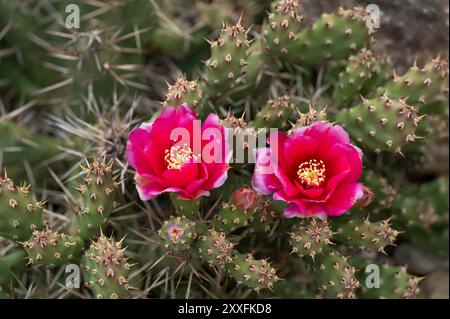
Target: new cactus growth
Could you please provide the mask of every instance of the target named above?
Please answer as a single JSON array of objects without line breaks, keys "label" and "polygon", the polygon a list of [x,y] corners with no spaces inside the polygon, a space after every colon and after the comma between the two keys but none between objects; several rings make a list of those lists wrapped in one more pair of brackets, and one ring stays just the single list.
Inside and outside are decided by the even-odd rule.
[{"label": "new cactus growth", "polygon": [[29,264],[45,265],[51,268],[76,262],[79,258],[84,247],[84,243],[79,237],[71,236],[47,228],[43,230],[35,230],[29,239],[22,244],[28,255]]},{"label": "new cactus growth", "polygon": [[34,230],[43,228],[43,211],[44,201],[34,201],[31,197],[31,185],[24,184],[20,185],[15,184],[14,181],[5,174],[4,178],[0,175],[0,236],[16,241],[23,241],[29,238]]},{"label": "new cactus growth", "polygon": [[117,241],[111,237],[107,237],[102,234],[97,241],[93,241],[89,248],[84,254],[81,261],[83,269],[83,275],[85,286],[91,290],[95,298],[100,299],[110,299],[125,298],[129,296],[130,287],[128,281],[132,264],[127,262],[128,258],[124,254],[125,250],[122,246],[122,241]]}]

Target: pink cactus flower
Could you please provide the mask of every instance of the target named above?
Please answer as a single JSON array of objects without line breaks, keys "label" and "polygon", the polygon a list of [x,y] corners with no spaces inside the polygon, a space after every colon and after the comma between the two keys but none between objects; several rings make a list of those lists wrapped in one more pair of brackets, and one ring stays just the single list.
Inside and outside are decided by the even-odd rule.
[{"label": "pink cactus flower", "polygon": [[153,122],[144,123],[130,133],[126,153],[129,164],[136,170],[135,178],[136,186],[141,200],[149,200],[164,192],[173,192],[178,193],[178,198],[183,199],[193,200],[201,196],[209,196],[211,189],[221,186],[226,180],[231,154],[224,128],[219,122],[218,116],[211,113],[201,125],[194,111],[190,106],[184,104],[177,107],[166,107]]},{"label": "pink cactus flower", "polygon": [[290,136],[279,132],[270,135],[268,141],[270,147],[258,149],[256,155],[256,165],[252,181],[253,187],[259,192],[265,195],[273,194],[274,199],[284,201],[289,204],[283,214],[288,217],[316,216],[322,218],[341,215],[350,209],[363,194],[363,185],[358,182],[362,172],[362,153],[360,149],[351,144],[348,134],[342,127],[325,122],[316,122],[309,126],[298,128]]}]

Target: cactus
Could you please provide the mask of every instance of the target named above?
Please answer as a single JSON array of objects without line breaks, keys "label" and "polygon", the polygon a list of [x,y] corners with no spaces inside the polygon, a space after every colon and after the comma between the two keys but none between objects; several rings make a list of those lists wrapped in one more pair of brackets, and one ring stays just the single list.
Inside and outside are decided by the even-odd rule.
[{"label": "cactus", "polygon": [[385,178],[376,174],[372,171],[368,171],[364,178],[364,184],[372,190],[374,191],[374,199],[369,208],[378,214],[381,211],[388,210],[391,208],[396,198],[398,192]]},{"label": "cactus", "polygon": [[353,98],[361,92],[366,83],[376,76],[376,74],[381,72],[378,68],[377,60],[376,59],[371,51],[364,48],[355,55],[350,56],[346,68],[339,75],[334,93],[334,102],[337,107],[344,107],[352,105]]},{"label": "cactus", "polygon": [[158,233],[162,241],[165,248],[169,250],[173,251],[177,253],[186,251],[190,249],[193,243],[197,236],[195,227],[196,223],[183,216],[180,217],[173,217],[165,221]]},{"label": "cactus", "polygon": [[222,207],[212,224],[217,231],[230,232],[240,227],[244,227],[249,225],[249,222],[253,220],[258,205],[261,197],[253,190],[249,188],[241,188],[232,193],[231,204],[222,203]]},{"label": "cactus", "polygon": [[413,142],[417,139],[415,133],[421,119],[417,114],[415,107],[407,104],[404,98],[392,99],[383,94],[378,98],[370,100],[364,99],[362,103],[352,108],[348,111],[344,110],[339,113],[337,117],[349,132],[351,136],[357,143],[362,145],[377,153],[384,151],[403,154],[401,148],[407,144]]},{"label": "cactus", "polygon": [[268,15],[267,24],[263,32],[265,46],[270,53],[281,59],[294,60],[298,53],[298,48],[297,43],[299,34],[302,29],[302,22],[304,18],[300,14],[300,1],[296,0],[281,0],[273,2],[272,10]]},{"label": "cactus", "polygon": [[366,298],[397,299],[401,298],[406,299],[412,299],[417,298],[421,290],[418,286],[420,278],[408,274],[405,267],[397,267],[384,264],[380,269],[380,287],[369,289],[363,286],[361,293],[361,298]]},{"label": "cactus", "polygon": [[75,209],[76,219],[76,232],[83,240],[88,239],[99,234],[99,232],[118,204],[115,200],[117,195],[117,189],[120,184],[113,175],[113,168],[112,163],[108,164],[105,159],[101,160],[94,159],[92,163],[86,162],[86,166],[82,166],[83,176],[83,183],[77,186],[76,189],[80,194],[79,200],[81,204]]},{"label": "cactus", "polygon": [[166,94],[164,103],[163,104],[164,107],[171,106],[177,106],[185,103],[194,107],[198,108],[202,97],[201,89],[196,81],[189,81],[185,76],[179,76],[173,85],[168,84],[168,90]]},{"label": "cactus", "polygon": [[255,260],[252,254],[242,255],[244,254],[237,253],[233,258],[232,265],[227,267],[230,274],[236,280],[238,284],[243,284],[253,289],[258,293],[265,288],[272,290],[275,283],[280,279],[277,275],[276,269],[266,260]]},{"label": "cactus", "polygon": [[179,199],[177,195],[171,193],[170,197],[173,205],[174,205],[175,209],[178,214],[183,215],[188,218],[192,218],[194,220],[196,219],[199,213],[200,207],[200,200],[192,200],[194,201],[189,200]]},{"label": "cactus", "polygon": [[84,254],[81,261],[83,269],[83,275],[85,286],[91,290],[95,298],[100,299],[110,299],[125,298],[129,296],[129,288],[128,278],[132,264],[128,263],[127,259],[124,255],[125,248],[122,247],[122,241],[117,242],[111,237],[107,237],[102,234],[97,241],[92,242],[89,248]]},{"label": "cactus", "polygon": [[200,236],[196,247],[201,259],[206,262],[210,265],[218,268],[222,268],[233,263],[233,257],[235,244],[232,243],[227,240],[224,232],[218,232],[212,229],[211,228],[208,232]]},{"label": "cactus", "polygon": [[318,256],[315,266],[315,277],[320,289],[320,295],[332,298],[345,299],[352,299],[356,298],[356,290],[360,287],[360,283],[355,276],[356,269],[348,263],[348,257],[342,256],[338,251],[331,251],[327,254]]},{"label": "cactus", "polygon": [[445,89],[446,81],[445,81],[448,76],[448,63],[438,56],[421,68],[417,66],[416,61],[414,64],[406,73],[401,76],[394,75],[394,79],[391,81],[386,83],[385,87],[381,87],[379,90],[385,92],[390,98],[407,97],[408,103],[418,106],[421,115],[429,112],[440,114],[444,111],[444,105],[439,109],[433,108],[430,106]]},{"label": "cactus", "polygon": [[340,8],[336,14],[323,14],[321,18],[314,22],[312,26],[301,31],[298,35],[296,51],[297,52],[296,61],[302,64],[320,64],[330,60],[339,60],[347,58],[350,54],[356,52],[364,46],[369,44],[371,40],[372,29],[366,27],[365,22],[368,18],[361,8],[356,8],[353,10]]},{"label": "cactus", "polygon": [[27,252],[30,264],[39,264],[48,266],[51,268],[76,262],[79,258],[84,247],[84,243],[79,237],[71,236],[46,228],[47,229],[33,231],[31,238],[23,243],[23,247]]},{"label": "cactus", "polygon": [[320,220],[316,218],[302,220],[299,224],[294,226],[290,234],[290,243],[292,247],[292,253],[296,253],[301,257],[309,256],[314,260],[316,255],[321,254],[328,253],[334,243],[332,241],[334,233],[330,228],[327,220]]},{"label": "cactus", "polygon": [[247,35],[250,30],[243,28],[240,20],[234,25],[224,24],[218,39],[215,41],[209,42],[211,47],[211,57],[205,62],[206,68],[204,76],[205,81],[204,94],[210,99],[215,99],[220,97],[241,83],[245,81],[246,67],[248,63],[247,60],[251,53],[249,49],[250,43]]},{"label": "cactus", "polygon": [[238,284],[243,284],[253,289],[257,292],[264,288],[272,289],[273,286],[279,279],[276,273],[276,269],[272,267],[267,260],[255,260],[251,254],[244,255],[238,252],[234,248],[236,245],[227,240],[224,232],[218,232],[214,230],[210,230],[200,237],[200,241],[198,245],[198,252],[201,258],[211,266],[224,269],[235,279]]},{"label": "cactus", "polygon": [[384,220],[377,222],[370,222],[368,218],[363,219],[365,220],[359,220],[355,219],[351,220],[346,223],[339,223],[337,231],[336,239],[347,243],[349,247],[355,247],[360,250],[367,250],[385,253],[384,248],[389,245],[393,245],[399,233],[397,230],[391,228],[390,221],[388,220]]},{"label": "cactus", "polygon": [[320,110],[317,109],[311,105],[309,105],[309,108],[307,112],[303,112],[298,111],[298,116],[296,121],[289,133],[292,133],[296,129],[304,126],[308,126],[317,121],[326,121],[327,119],[327,114],[326,107]]},{"label": "cactus", "polygon": [[28,239],[34,230],[43,228],[43,216],[42,214],[44,203],[43,201],[33,201],[30,197],[31,185],[22,184],[21,186],[15,184],[5,173],[5,177],[0,177],[0,236],[16,241],[22,241]]},{"label": "cactus", "polygon": [[[84,1],[80,4],[81,22],[79,30],[65,26],[67,0],[37,1],[0,1],[0,168],[6,166],[9,177],[0,177],[0,298],[408,298],[421,297],[418,278],[399,265],[399,244],[430,252],[430,259],[448,258],[448,113],[448,78],[447,51],[428,61],[429,53],[440,49],[427,46],[427,52],[417,52],[417,63],[398,76],[394,71],[415,58],[408,53],[426,46],[402,47],[392,47],[388,32],[375,34],[368,8],[340,8],[336,11],[310,12],[323,6],[314,1],[286,0],[259,1],[255,0],[144,0]],[[232,133],[232,161],[218,166],[204,161],[183,167],[190,159],[183,154],[175,166],[167,167],[162,155],[172,145],[163,129],[152,126],[158,141],[138,140],[131,131],[151,128],[139,123],[155,120],[163,111],[182,105],[204,120],[209,116],[211,127],[220,126]],[[258,163],[252,146],[278,148],[266,137],[269,128],[276,128],[283,139],[283,158],[272,174],[259,174],[263,153],[258,152]],[[68,264],[82,265],[83,289],[61,289],[63,267]],[[366,285],[368,265],[380,264],[381,287],[373,290]],[[190,179],[182,192],[176,192],[177,177]],[[394,20],[386,7],[383,23]],[[34,195],[27,184],[21,184],[25,180],[32,182]],[[183,126],[186,118],[173,118]],[[142,265],[133,269],[131,259]],[[301,143],[288,143],[298,137]],[[409,270],[417,271],[411,261]]]},{"label": "cactus", "polygon": [[294,109],[294,105],[291,100],[289,96],[285,95],[277,98],[268,100],[266,104],[258,113],[252,123],[253,127],[258,129],[261,128],[281,128],[285,126]]}]

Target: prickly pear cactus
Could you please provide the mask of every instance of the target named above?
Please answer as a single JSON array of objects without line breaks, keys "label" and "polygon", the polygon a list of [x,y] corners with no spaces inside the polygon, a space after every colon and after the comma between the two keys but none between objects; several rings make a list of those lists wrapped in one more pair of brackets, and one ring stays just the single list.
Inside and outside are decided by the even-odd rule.
[{"label": "prickly pear cactus", "polygon": [[[426,298],[434,295],[433,276],[448,264],[449,212],[448,153],[448,50],[438,46],[443,37],[433,38],[434,30],[446,30],[445,24],[434,18],[436,4],[422,4],[420,12],[436,21],[432,28],[413,20],[435,45],[406,45],[422,37],[419,33],[397,39],[398,31],[389,29],[392,22],[410,26],[404,16],[391,14],[388,5],[380,2],[382,21],[352,0],[344,8],[321,1],[281,0],[188,1],[184,0],[79,1],[80,27],[75,29],[66,24],[68,0],[0,0],[0,170],[6,174],[0,178],[0,298],[140,298],[144,299],[297,298]],[[81,272],[80,288],[67,286],[70,266],[78,265]],[[366,269],[379,269],[378,280]]]},{"label": "prickly pear cactus", "polygon": [[37,264],[46,265],[52,268],[56,266],[66,265],[74,262],[78,260],[84,247],[84,243],[80,238],[57,232],[47,228],[43,230],[35,230],[29,239],[23,243],[23,247],[27,252],[30,264]]},{"label": "prickly pear cactus", "polygon": [[224,24],[224,25],[217,40],[210,42],[211,50],[211,57],[205,63],[206,67],[206,71],[204,76],[205,80],[205,86],[204,91],[205,95],[212,99],[220,97],[228,91],[231,90],[241,83],[245,82],[245,76],[247,64],[247,60],[251,53],[249,49],[250,43],[248,39],[248,29],[241,25],[241,21],[233,25]]},{"label": "prickly pear cactus", "polygon": [[84,254],[81,261],[83,269],[83,277],[85,282],[85,286],[91,290],[95,298],[100,299],[114,299],[127,297],[130,289],[128,281],[128,278],[132,264],[128,263],[124,254],[125,250],[122,246],[122,241],[116,241],[114,238],[101,235],[97,241],[93,241],[89,248]]},{"label": "prickly pear cactus", "polygon": [[43,212],[44,202],[40,201],[33,201],[31,197],[31,185],[21,184],[23,185],[16,185],[12,179],[6,175],[3,177],[0,176],[0,205],[1,209],[0,220],[0,236],[16,241],[22,241],[28,239],[33,231],[43,227]]},{"label": "prickly pear cactus", "polygon": [[87,162],[86,166],[82,166],[83,182],[75,188],[80,194],[79,199],[81,203],[75,212],[76,216],[76,221],[75,225],[77,226],[76,232],[81,238],[86,239],[99,234],[107,219],[111,215],[118,204],[116,200],[117,189],[119,184],[117,180],[113,175],[113,168],[112,163],[108,164],[104,159],[100,160],[95,159],[92,163]]},{"label": "prickly pear cactus", "polygon": [[369,100],[365,98],[359,105],[354,107],[349,110],[344,110],[338,115],[338,119],[349,132],[352,137],[358,144],[378,153],[385,151],[402,154],[402,147],[413,142],[418,138],[415,133],[421,119],[417,114],[417,110],[415,106],[407,104],[407,102],[404,98],[392,99],[384,93],[377,98]]}]

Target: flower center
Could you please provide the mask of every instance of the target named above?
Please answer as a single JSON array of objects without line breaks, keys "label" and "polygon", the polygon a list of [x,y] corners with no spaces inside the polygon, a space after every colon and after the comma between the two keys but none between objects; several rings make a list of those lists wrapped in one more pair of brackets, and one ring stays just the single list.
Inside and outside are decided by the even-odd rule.
[{"label": "flower center", "polygon": [[168,148],[165,152],[165,160],[167,164],[167,168],[170,169],[180,169],[185,163],[193,158],[193,153],[190,147],[186,144],[182,145],[184,146],[172,146],[169,151]]},{"label": "flower center", "polygon": [[309,188],[316,187],[320,187],[325,180],[326,167],[322,160],[311,159],[311,160],[301,163],[298,168],[297,174],[303,186]]},{"label": "flower center", "polygon": [[168,235],[170,240],[175,243],[179,241],[179,240],[182,236],[184,232],[182,226],[177,224],[170,224],[168,228]]}]

